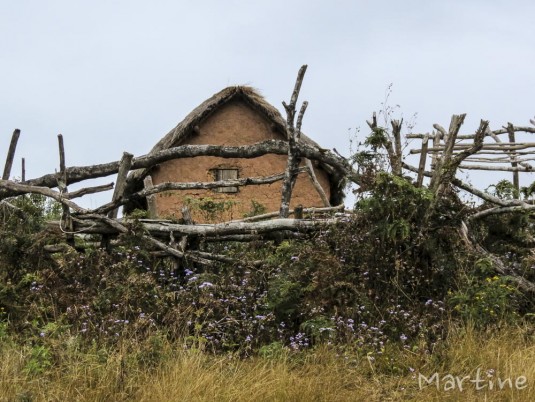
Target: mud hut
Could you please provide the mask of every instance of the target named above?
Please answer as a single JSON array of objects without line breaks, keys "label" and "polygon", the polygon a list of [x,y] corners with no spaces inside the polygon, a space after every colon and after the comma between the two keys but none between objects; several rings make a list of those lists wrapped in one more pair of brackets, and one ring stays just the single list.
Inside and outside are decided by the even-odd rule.
[{"label": "mud hut", "polygon": [[[154,146],[151,153],[183,145],[216,145],[235,146],[248,145],[271,139],[285,140],[287,135],[285,121],[277,109],[271,105],[253,88],[246,86],[233,86],[224,89],[203,102]],[[281,193],[281,181],[270,184],[195,190],[176,190],[160,193],[151,200],[149,209],[146,201],[125,206],[126,214],[136,208],[148,209],[152,218],[180,218],[182,206],[189,205],[195,222],[222,221],[256,213],[277,211],[280,205]],[[155,185],[167,182],[205,182],[274,175],[284,172],[288,158],[283,155],[268,154],[255,158],[223,158],[208,156],[170,160],[154,167],[132,172],[130,192],[140,190],[149,183]],[[297,178],[292,197],[291,206],[320,207],[325,205],[308,172],[301,172]],[[313,162],[314,173],[331,205],[338,205],[343,199],[343,185],[328,165]],[[320,147],[314,141],[302,134],[301,141],[311,146]]]}]

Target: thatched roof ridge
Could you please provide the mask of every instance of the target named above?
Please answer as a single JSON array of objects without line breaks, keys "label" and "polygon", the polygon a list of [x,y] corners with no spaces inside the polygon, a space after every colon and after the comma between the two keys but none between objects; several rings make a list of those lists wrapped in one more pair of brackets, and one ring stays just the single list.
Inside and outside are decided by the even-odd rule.
[{"label": "thatched roof ridge", "polygon": [[[152,153],[180,145],[192,133],[193,129],[209,116],[221,106],[233,100],[240,100],[261,113],[269,120],[273,123],[277,131],[286,137],[286,123],[278,110],[265,100],[263,96],[259,94],[257,90],[249,86],[232,86],[224,89],[203,102],[191,112],[174,128],[166,135],[151,149],[150,153]],[[301,140],[309,145],[320,146],[302,133]]]}]

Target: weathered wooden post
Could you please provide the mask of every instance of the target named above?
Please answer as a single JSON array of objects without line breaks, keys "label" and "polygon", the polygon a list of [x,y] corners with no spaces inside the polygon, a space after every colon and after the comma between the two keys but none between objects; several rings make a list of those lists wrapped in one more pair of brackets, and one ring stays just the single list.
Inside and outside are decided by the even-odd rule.
[{"label": "weathered wooden post", "polygon": [[303,102],[298,116],[296,125],[294,125],[297,100],[307,67],[307,65],[303,65],[299,71],[289,105],[284,102],[283,103],[287,116],[287,123],[288,157],[287,165],[281,191],[281,203],[279,215],[282,218],[287,218],[289,215],[290,204],[292,193],[298,174],[297,170],[301,160],[297,145],[300,139],[302,120],[309,102]]},{"label": "weathered wooden post", "polygon": [[15,153],[18,140],[20,136],[20,129],[15,129],[12,135],[4,169],[2,177],[3,180],[9,180],[10,175]]},{"label": "weathered wooden post", "polygon": [[[60,161],[60,170],[59,175],[57,180],[59,192],[62,197],[68,198],[67,177],[65,157],[64,143],[62,134],[58,134],[59,157]],[[66,205],[62,203],[62,221],[64,222],[64,226],[63,230],[66,236],[66,243],[73,247],[75,246],[75,241],[73,231],[73,225],[72,218],[70,212],[70,208]]]}]

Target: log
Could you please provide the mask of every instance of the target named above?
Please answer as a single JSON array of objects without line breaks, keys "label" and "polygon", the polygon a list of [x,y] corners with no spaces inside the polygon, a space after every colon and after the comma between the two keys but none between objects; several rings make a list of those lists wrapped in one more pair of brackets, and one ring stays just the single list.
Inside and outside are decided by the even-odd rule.
[{"label": "log", "polygon": [[496,166],[474,165],[468,165],[464,164],[459,166],[459,169],[463,170],[473,170],[494,171],[517,172],[534,172],[533,168],[518,167],[518,166],[514,167]]},{"label": "log", "polygon": [[[303,210],[304,214],[312,215],[318,213],[318,214],[325,213],[340,211],[344,211],[345,206],[342,204],[337,206],[332,207],[314,208],[304,208]],[[240,222],[252,222],[264,220],[274,218],[279,216],[279,212],[271,212],[265,214],[249,217],[238,220],[229,221],[229,223]],[[289,215],[294,214],[295,210],[290,210]]]},{"label": "log", "polygon": [[[204,237],[213,236],[211,237],[241,234],[261,234],[282,231],[290,231],[306,233],[312,231],[320,230],[338,222],[336,219],[299,220],[295,219],[281,218],[267,221],[255,222],[231,222],[215,224],[204,224],[188,225],[169,223],[156,223],[140,222],[144,230],[152,236],[168,237],[171,232],[177,235],[197,236]],[[123,233],[128,231],[124,225],[118,221],[99,215],[94,214],[81,216],[74,222],[76,229],[88,234],[114,234]]]},{"label": "log", "polygon": [[[513,126],[514,131],[517,132],[535,133],[535,128],[531,127],[523,126]],[[420,133],[412,133],[406,135],[406,139],[423,139],[426,134]],[[457,140],[475,139],[475,134],[463,134],[457,136]],[[492,131],[495,135],[507,134],[509,130],[505,129],[500,129]],[[435,134],[441,138],[444,138],[444,133],[440,131],[437,134]],[[485,134],[490,137],[490,132]],[[433,136],[429,138],[434,138]]]},{"label": "log", "polygon": [[[287,142],[280,140],[270,140],[250,145],[240,146],[188,145],[167,149],[151,154],[132,159],[132,169],[144,169],[166,161],[178,158],[190,158],[200,156],[216,156],[224,158],[242,158],[249,159],[269,154],[288,155],[288,146]],[[358,184],[359,176],[346,159],[341,157],[330,151],[301,143],[296,145],[301,156],[320,161],[333,169],[334,173],[341,176],[346,176],[351,180]],[[79,167],[67,167],[68,184],[79,182],[84,180],[108,176],[118,172],[120,161]],[[27,184],[39,187],[47,187],[52,188],[57,186],[57,177],[55,173],[45,175],[35,179],[27,180]],[[0,195],[0,199],[15,195],[16,193],[2,191]],[[130,193],[129,188],[131,184],[131,178],[129,178],[126,193]],[[141,174],[142,178],[147,174]]]},{"label": "log", "polygon": [[[477,156],[472,156],[466,159],[465,162],[475,162],[492,163],[501,164],[508,163],[512,163],[510,156],[499,157],[495,158],[490,158],[480,157],[478,152]],[[515,157],[514,161],[519,164],[522,162],[531,161],[535,160],[535,157],[519,158]],[[527,168],[532,168],[530,164],[525,164]]]},{"label": "log", "polygon": [[12,136],[10,143],[3,173],[2,178],[4,180],[9,180],[9,179],[14,158],[17,144],[20,136],[20,129],[15,129]]},{"label": "log", "polygon": [[[481,149],[484,150],[491,150],[495,151],[508,152],[531,148],[535,148],[535,143],[505,143],[501,143],[491,144],[484,144]],[[458,144],[453,146],[453,150],[465,150],[471,148],[472,145],[468,144]],[[428,148],[428,152],[446,152],[445,147],[441,146],[437,147]],[[418,154],[422,151],[419,149],[412,149],[408,152],[411,154]]]},{"label": "log", "polygon": [[[205,265],[211,265],[212,261],[217,261],[229,263],[237,263],[237,261],[226,256],[211,253],[196,251],[182,252],[168,245],[153,237],[155,231],[150,229],[150,224],[142,224],[151,235],[143,234],[142,239],[170,255],[177,258],[190,260]],[[117,220],[103,215],[93,215],[86,215],[86,218],[94,219],[89,227],[83,227],[85,222],[79,220],[75,221],[77,225],[83,226],[79,229],[85,233],[117,234],[129,232],[127,227]],[[171,230],[159,231],[169,235],[174,232],[180,232],[173,228],[178,226],[183,227],[196,228],[198,225],[168,225]],[[257,261],[255,262],[245,262],[254,265],[258,265],[262,263]],[[98,227],[102,228],[99,232]]]},{"label": "log", "polygon": [[[125,204],[132,198],[147,198],[150,218],[156,218],[156,204],[152,195],[166,191],[181,190],[204,189],[214,189],[224,187],[236,187],[250,185],[261,185],[270,184],[284,179],[284,173],[264,177],[244,178],[229,180],[206,182],[178,183],[170,182],[166,182],[153,186],[152,179],[149,175],[144,180],[145,189],[103,205],[90,212],[93,213],[105,213],[112,209]],[[298,173],[307,171],[306,167],[298,168]]]},{"label": "log", "polygon": [[306,238],[306,234],[297,232],[273,232],[275,235],[268,233],[260,235],[251,234],[239,235],[212,236],[210,236],[203,238],[203,241],[208,243],[221,242],[243,242],[266,241],[272,241],[270,240],[280,241],[281,238],[280,233],[284,233],[284,239],[302,240]]},{"label": "log", "polygon": [[310,159],[306,158],[305,159],[305,165],[307,169],[309,177],[310,178],[313,185],[321,199],[325,207],[330,207],[331,205],[328,198],[325,193],[315,174],[314,168]]},{"label": "log", "polygon": [[[478,152],[478,155],[504,155],[504,152],[502,151],[490,151],[482,150]],[[515,151],[515,154],[518,155],[534,155],[534,152],[530,151]]]},{"label": "log", "polygon": [[515,166],[517,167],[505,166],[496,166],[474,165],[468,165],[464,164],[459,166],[459,169],[470,170],[487,170],[497,172],[533,172],[533,168],[528,169],[523,167]]}]

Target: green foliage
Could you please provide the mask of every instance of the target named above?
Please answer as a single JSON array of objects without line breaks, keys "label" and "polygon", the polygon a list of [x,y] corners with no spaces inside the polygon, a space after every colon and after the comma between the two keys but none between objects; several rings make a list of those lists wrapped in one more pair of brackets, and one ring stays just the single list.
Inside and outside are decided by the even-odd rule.
[{"label": "green foliage", "polygon": [[361,211],[367,218],[376,222],[374,232],[382,241],[405,242],[409,237],[410,233],[418,227],[425,211],[432,199],[431,193],[426,188],[417,188],[407,179],[386,173],[382,171],[376,175],[370,196],[357,201],[355,211]]},{"label": "green foliage", "polygon": [[464,277],[460,284],[458,289],[449,293],[449,303],[452,307],[454,312],[460,316],[465,321],[470,322],[477,327],[484,327],[496,322],[513,322],[518,319],[518,298],[520,295],[519,291],[512,285],[507,277],[500,277],[494,274],[492,263],[489,259],[482,259],[477,261],[474,265],[473,271]]},{"label": "green foliage", "polygon": [[386,130],[382,127],[377,127],[372,130],[370,135],[365,140],[364,144],[371,147],[374,152],[381,148],[384,148],[389,141],[388,139]]},{"label": "green foliage", "polygon": [[486,191],[489,192],[497,197],[502,199],[509,200],[516,198],[518,198],[520,194],[519,194],[518,190],[514,187],[513,183],[505,179],[498,182],[497,184],[489,186]]},{"label": "green foliage", "polygon": [[301,284],[284,277],[282,278],[277,278],[271,282],[268,295],[268,308],[273,311],[276,318],[281,321],[293,321],[298,313],[299,301],[301,300],[303,293]]},{"label": "green foliage", "polygon": [[28,374],[32,375],[36,375],[41,374],[51,367],[53,363],[51,351],[48,347],[41,345],[35,345],[30,349],[30,353],[24,369]]},{"label": "green foliage", "polygon": [[486,191],[498,197],[503,199],[510,200],[516,198],[520,198],[520,196],[527,200],[535,193],[535,182],[534,182],[528,186],[522,187],[518,190],[515,188],[513,183],[505,179],[498,182],[497,184],[489,186]]},{"label": "green foliage", "polygon": [[329,340],[330,338],[334,338],[334,336],[336,329],[333,321],[323,316],[318,316],[303,322],[300,326],[301,331],[305,333],[314,343],[318,343]]},{"label": "green foliage", "polygon": [[133,219],[145,219],[149,218],[149,214],[148,210],[136,209],[135,209],[128,214],[128,218]]},{"label": "green foliage", "polygon": [[535,182],[534,182],[530,185],[525,187],[521,187],[520,190],[523,195],[525,199],[529,199],[534,193],[535,195]]},{"label": "green foliage", "polygon": [[267,208],[262,204],[258,202],[255,200],[251,200],[251,206],[250,211],[244,214],[245,218],[254,216],[261,215],[267,212]]},{"label": "green foliage", "polygon": [[8,337],[8,330],[9,324],[7,319],[7,315],[3,307],[0,307],[0,350],[3,344],[3,343],[7,341]]},{"label": "green foliage", "polygon": [[232,216],[232,208],[236,205],[236,201],[230,200],[217,200],[210,197],[205,197],[201,198],[187,198],[185,201],[186,205],[191,208],[192,212],[197,211],[202,215],[203,220],[212,222],[216,221],[220,221],[224,218],[226,213],[230,213]]},{"label": "green foliage", "polygon": [[146,367],[155,367],[159,365],[166,357],[169,352],[168,348],[168,343],[165,335],[160,332],[156,332],[156,333],[149,335],[146,341],[141,344],[137,352],[136,357],[137,361]]},{"label": "green foliage", "polygon": [[279,359],[284,356],[287,351],[285,347],[282,342],[276,341],[269,344],[260,347],[258,354],[262,357],[266,359]]}]

